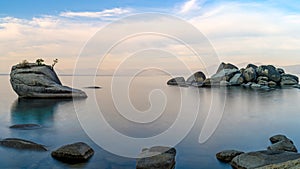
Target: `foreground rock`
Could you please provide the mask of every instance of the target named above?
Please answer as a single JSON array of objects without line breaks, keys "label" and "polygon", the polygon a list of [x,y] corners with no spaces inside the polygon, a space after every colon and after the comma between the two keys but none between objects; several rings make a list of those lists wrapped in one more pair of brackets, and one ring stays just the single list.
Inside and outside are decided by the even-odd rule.
[{"label": "foreground rock", "polygon": [[13,89],[20,97],[29,98],[86,98],[87,96],[83,91],[65,86],[63,86],[55,72],[51,66],[45,65],[40,65],[33,63],[28,63],[24,64],[19,64],[12,67],[10,75],[10,81]]},{"label": "foreground rock", "polygon": [[137,159],[136,169],[174,169],[175,167],[175,162],[176,150],[173,148],[165,147],[161,147],[157,146],[159,147],[153,147],[149,149],[144,149],[140,155],[138,161]]},{"label": "foreground rock", "polygon": [[239,151],[233,150],[228,150],[220,152],[216,154],[217,159],[221,161],[226,163],[230,162],[231,166],[235,169],[258,169],[256,168],[263,169],[291,169],[289,168],[299,169],[300,163],[300,154],[298,153],[296,148],[293,143],[290,139],[283,135],[279,134],[280,135],[275,135],[269,138],[272,144],[272,145],[268,147],[268,150],[257,151],[245,153]]},{"label": "foreground rock", "polygon": [[47,149],[42,145],[35,143],[34,142],[22,139],[14,138],[7,138],[0,141],[0,143],[1,146],[12,148],[24,150],[41,151],[47,151]]},{"label": "foreground rock", "polygon": [[216,154],[216,158],[221,161],[227,163],[231,162],[233,158],[239,155],[245,153],[240,151],[234,150],[224,150],[226,151],[222,151]]},{"label": "foreground rock", "polygon": [[267,166],[268,165],[277,164],[285,162],[292,160],[300,159],[300,154],[292,152],[278,151],[279,152],[266,150],[264,151],[259,151],[242,154],[238,156],[235,157],[231,162],[232,167],[236,169],[251,169],[259,167]]},{"label": "foreground rock", "polygon": [[15,124],[17,125],[13,125],[8,128],[14,129],[25,130],[32,130],[41,128],[42,126],[38,124]]},{"label": "foreground rock", "polygon": [[204,81],[206,78],[205,74],[203,72],[199,71],[197,72],[192,75],[187,79],[186,84],[191,85],[193,85],[198,84],[198,86],[202,85]]},{"label": "foreground rock", "polygon": [[86,162],[89,158],[93,156],[94,152],[94,150],[86,144],[82,142],[79,142],[75,143],[63,146],[56,150],[51,153],[51,156],[56,159],[63,162],[72,164]]}]

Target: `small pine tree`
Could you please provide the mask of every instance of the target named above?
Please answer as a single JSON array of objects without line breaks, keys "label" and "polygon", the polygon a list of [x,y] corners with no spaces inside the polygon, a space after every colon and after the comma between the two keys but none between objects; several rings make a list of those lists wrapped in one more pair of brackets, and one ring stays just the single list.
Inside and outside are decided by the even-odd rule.
[{"label": "small pine tree", "polygon": [[37,59],[36,62],[37,65],[43,65],[44,60],[42,59]]},{"label": "small pine tree", "polygon": [[53,62],[52,67],[51,65],[52,70],[57,63],[58,63],[58,59],[54,59]]}]

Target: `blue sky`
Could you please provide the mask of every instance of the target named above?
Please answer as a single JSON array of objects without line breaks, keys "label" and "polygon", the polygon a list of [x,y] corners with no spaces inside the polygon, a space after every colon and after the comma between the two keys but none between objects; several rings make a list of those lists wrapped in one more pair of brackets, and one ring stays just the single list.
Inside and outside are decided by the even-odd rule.
[{"label": "blue sky", "polygon": [[[221,61],[232,62],[236,64],[253,62],[258,63],[282,65],[292,65],[300,63],[300,1],[294,0],[257,0],[253,1],[247,0],[170,0],[159,1],[141,0],[119,0],[109,1],[91,0],[87,1],[79,0],[74,1],[68,0],[25,0],[0,1],[0,73],[9,72],[10,66],[25,59],[30,61],[34,60],[38,57],[43,57],[46,61],[51,62],[53,57],[59,58],[60,62],[57,66],[58,69],[65,70],[72,70],[76,64],[75,60],[85,43],[98,31],[106,25],[126,16],[146,12],[158,12],[168,14],[182,19],[194,26],[207,37],[218,55]],[[179,51],[180,47],[169,46],[168,50]],[[173,64],[164,58],[159,61],[164,61],[170,68]],[[112,60],[116,62],[109,65],[116,65],[118,61],[115,56]],[[113,69],[113,67],[107,66],[107,69]],[[84,68],[88,69],[88,63]],[[192,67],[198,67],[196,66],[191,63]],[[153,40],[153,44],[158,43]]]}]

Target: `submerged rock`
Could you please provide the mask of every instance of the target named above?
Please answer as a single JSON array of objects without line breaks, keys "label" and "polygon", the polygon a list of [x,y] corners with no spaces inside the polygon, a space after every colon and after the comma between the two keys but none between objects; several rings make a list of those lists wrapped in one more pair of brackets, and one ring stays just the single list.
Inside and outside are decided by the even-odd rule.
[{"label": "submerged rock", "polygon": [[101,89],[101,87],[99,86],[88,86],[83,88],[90,89]]},{"label": "submerged rock", "polygon": [[71,98],[75,97],[86,98],[87,96],[83,91],[65,86],[63,86],[55,72],[51,66],[47,65],[40,65],[33,63],[28,63],[24,65],[19,64],[12,67],[10,75],[10,81],[13,89],[20,97],[29,98]]},{"label": "submerged rock", "polygon": [[177,77],[170,79],[167,83],[168,85],[185,86],[186,84],[184,77]]},{"label": "submerged rock", "polygon": [[175,161],[176,151],[174,148],[164,147],[156,146],[158,147],[153,147],[149,149],[143,149],[142,153],[140,154],[136,164],[136,169],[174,169],[175,167]]},{"label": "submerged rock", "polygon": [[41,125],[37,124],[15,124],[17,125],[13,125],[8,128],[14,129],[25,130],[29,130],[38,129],[42,127]]},{"label": "submerged rock", "polygon": [[245,153],[240,151],[234,150],[225,150],[223,151],[222,151],[216,154],[216,158],[221,161],[226,163],[230,163],[228,162],[232,161],[233,158],[239,155]]},{"label": "submerged rock", "polygon": [[259,151],[246,153],[236,156],[231,162],[231,166],[236,169],[252,169],[269,165],[273,164],[277,164],[285,162],[292,160],[300,159],[300,154],[292,152],[278,151],[272,151],[267,150],[263,151]]},{"label": "submerged rock", "polygon": [[26,150],[41,151],[47,151],[47,150],[43,145],[35,143],[34,142],[22,139],[14,138],[5,138],[7,139],[0,140],[0,145],[3,146],[11,148]]},{"label": "submerged rock", "polygon": [[86,162],[89,158],[93,156],[94,152],[94,150],[86,144],[82,142],[79,142],[75,143],[63,146],[56,150],[51,153],[51,156],[56,159],[63,162],[72,164]]}]

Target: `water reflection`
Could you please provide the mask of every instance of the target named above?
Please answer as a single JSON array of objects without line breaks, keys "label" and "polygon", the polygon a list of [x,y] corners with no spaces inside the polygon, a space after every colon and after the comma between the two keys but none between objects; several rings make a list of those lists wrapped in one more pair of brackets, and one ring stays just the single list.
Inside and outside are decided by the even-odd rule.
[{"label": "water reflection", "polygon": [[18,99],[12,104],[11,111],[11,124],[17,124],[34,123],[42,125],[52,125],[54,120],[54,115],[56,112],[58,105],[64,103],[72,101],[72,99]]}]

